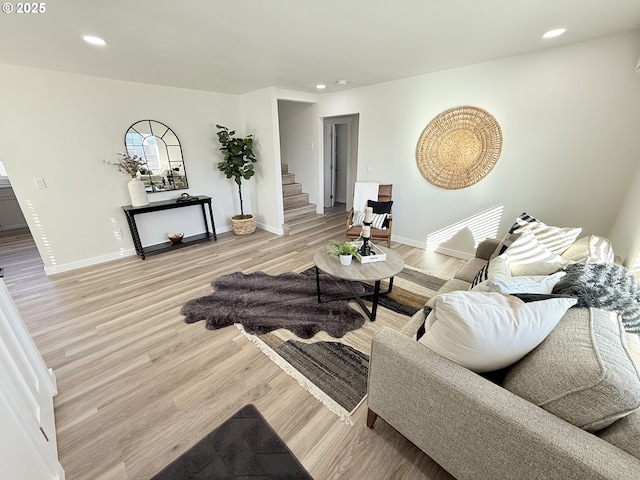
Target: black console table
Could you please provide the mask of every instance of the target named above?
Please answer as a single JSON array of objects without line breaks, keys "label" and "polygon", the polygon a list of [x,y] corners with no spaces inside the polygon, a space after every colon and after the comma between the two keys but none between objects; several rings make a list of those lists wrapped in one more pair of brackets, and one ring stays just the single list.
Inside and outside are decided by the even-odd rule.
[{"label": "black console table", "polygon": [[[212,238],[217,242],[217,237],[212,209],[211,197],[205,196],[197,196],[188,201],[178,202],[175,200],[170,200],[151,202],[147,205],[143,206],[134,206],[128,205],[122,207],[127,219],[128,224],[137,254],[144,260],[147,255],[183,247],[187,245],[201,242],[208,241]],[[204,223],[204,227],[205,233],[183,238],[182,242],[176,243],[164,243],[143,247],[140,239],[139,234],[135,220],[135,216],[140,214],[184,207],[195,206],[196,204],[201,206]],[[208,205],[209,216],[211,223],[212,233],[210,232],[205,208],[205,204]]]}]

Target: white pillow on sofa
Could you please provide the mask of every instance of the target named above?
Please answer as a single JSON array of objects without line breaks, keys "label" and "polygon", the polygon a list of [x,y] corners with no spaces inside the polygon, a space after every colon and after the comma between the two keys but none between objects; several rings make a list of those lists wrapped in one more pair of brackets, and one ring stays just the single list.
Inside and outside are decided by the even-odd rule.
[{"label": "white pillow on sofa", "polygon": [[459,291],[436,296],[434,307],[425,325],[426,331],[419,341],[435,352],[473,371],[482,372],[497,370],[513,364],[532,350],[544,340],[567,310],[576,303],[576,299],[563,297],[527,303],[514,296],[491,292]]},{"label": "white pillow on sofa", "polygon": [[548,275],[557,271],[564,267],[568,262],[559,255],[553,252],[537,241],[535,236],[531,231],[524,229],[519,238],[513,242],[501,256],[505,258],[507,265],[512,276],[532,275]]},{"label": "white pillow on sofa", "polygon": [[614,253],[610,241],[606,238],[595,235],[590,235],[577,240],[561,255],[564,259],[571,262],[586,263],[614,263],[615,259]]},{"label": "white pillow on sofa", "polygon": [[493,277],[472,288],[471,291],[492,291],[506,294],[517,293],[551,294],[554,287],[567,272],[557,272],[551,275],[522,276],[508,277],[503,277],[499,276]]}]

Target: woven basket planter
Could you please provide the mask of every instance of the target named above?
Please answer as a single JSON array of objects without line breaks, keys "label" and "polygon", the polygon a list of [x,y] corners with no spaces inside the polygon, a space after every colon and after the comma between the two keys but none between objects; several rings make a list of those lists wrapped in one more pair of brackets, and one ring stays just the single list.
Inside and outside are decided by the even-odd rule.
[{"label": "woven basket planter", "polygon": [[485,110],[470,106],[451,108],[435,117],[422,133],[416,148],[416,158],[419,170],[428,181],[437,186],[447,189],[461,189],[477,183],[491,171],[500,157],[502,145],[502,134],[500,126],[494,117]]},{"label": "woven basket planter", "polygon": [[239,235],[245,235],[253,233],[256,229],[255,218],[252,214],[251,218],[245,219],[239,219],[231,218],[232,229],[234,234]]}]

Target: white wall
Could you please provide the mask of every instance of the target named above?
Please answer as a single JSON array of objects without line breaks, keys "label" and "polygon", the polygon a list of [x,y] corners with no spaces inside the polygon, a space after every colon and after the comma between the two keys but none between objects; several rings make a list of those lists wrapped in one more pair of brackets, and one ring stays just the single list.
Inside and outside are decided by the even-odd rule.
[{"label": "white wall", "polygon": [[[49,274],[131,254],[133,247],[120,205],[129,204],[125,175],[101,162],[124,150],[123,134],[134,121],[150,118],[167,123],[181,139],[191,193],[212,196],[218,233],[229,230],[228,217],[239,212],[236,187],[215,168],[220,158],[215,123],[255,136],[258,159],[256,176],[242,188],[260,226],[275,233],[281,233],[282,213],[278,100],[317,102],[317,124],[307,137],[321,139],[322,118],[359,114],[358,147],[358,180],[394,183],[394,240],[423,248],[428,234],[500,204],[505,204],[499,232],[503,234],[517,215],[525,210],[549,224],[583,226],[585,234],[610,235],[617,253],[627,259],[640,247],[640,231],[626,227],[633,220],[635,192],[640,180],[629,190],[638,162],[640,79],[633,71],[640,53],[640,31],[636,31],[567,46],[388,83],[319,95],[285,91],[270,88],[238,96],[132,83],[4,65],[0,65],[0,154]],[[415,145],[423,129],[438,113],[458,105],[473,105],[488,110],[501,123],[504,139],[502,155],[494,170],[482,181],[463,190],[443,190],[424,180],[415,163]],[[167,231],[197,232],[202,221],[196,208],[139,217],[144,244],[162,242]],[[468,256],[474,247],[467,235],[449,246],[450,252]],[[151,200],[173,198],[178,192],[152,194]],[[317,139],[317,171],[321,172],[322,146]],[[33,178],[44,178],[48,188],[36,190]],[[115,239],[113,230],[119,228],[125,233],[122,240]],[[626,196],[628,203],[615,223]],[[373,173],[367,173],[367,164],[373,165]]]},{"label": "white wall", "polygon": [[317,166],[319,146],[319,139],[317,135],[318,116],[316,104],[279,100],[278,105],[278,112],[280,135],[281,162],[289,165],[289,172],[296,174],[296,182],[303,184],[303,192],[309,193],[309,202],[317,205],[319,201],[319,174]]},{"label": "white wall", "polygon": [[[640,32],[636,31],[538,52],[372,86],[319,95],[319,116],[324,117],[356,112],[360,113],[358,180],[394,183],[394,238],[404,243],[423,247],[428,234],[500,204],[504,204],[504,213],[500,225],[500,234],[504,233],[518,214],[526,211],[551,225],[582,226],[585,232],[608,236],[638,163],[640,78],[633,72],[640,52]],[[492,172],[479,183],[461,190],[447,190],[436,187],[423,178],[416,165],[415,146],[425,126],[442,111],[461,105],[471,105],[488,110],[501,125],[504,141],[501,158]],[[468,238],[454,248],[463,256],[472,253],[473,243]],[[366,165],[373,164],[373,173],[367,173]]]},{"label": "white wall", "polygon": [[256,175],[250,182],[252,192],[251,205],[252,212],[256,217],[256,224],[265,230],[278,234],[282,234],[283,230],[282,184],[280,162],[280,156],[279,133],[277,115],[277,93],[275,88],[268,88],[242,95],[241,99],[243,123],[245,134],[251,134],[255,137],[254,146],[258,161],[255,166]]},{"label": "white wall", "polygon": [[[187,193],[212,196],[217,230],[221,232],[231,229],[226,217],[236,212],[237,194],[233,184],[215,166],[221,158],[214,125],[220,123],[232,128],[242,128],[240,100],[237,96],[132,83],[4,65],[0,65],[0,89],[2,98],[0,112],[0,155],[44,261],[46,272],[53,273],[132,254],[133,244],[120,206],[129,204],[126,175],[103,163],[103,159],[116,160],[116,153],[124,152],[124,134],[130,125],[141,119],[155,119],[167,124],[175,131],[181,141],[190,188]],[[184,231],[188,236],[204,226],[197,206],[176,210],[139,216],[139,223],[143,244],[161,243],[168,231]],[[177,197],[182,191],[151,194],[150,201]],[[36,190],[33,178],[43,177],[48,188]],[[122,240],[115,239],[113,229],[121,229],[124,235]]]},{"label": "white wall", "polygon": [[[640,274],[640,260],[638,257],[640,250],[640,161],[639,165],[632,179],[631,187],[627,191],[624,201],[610,234],[610,238],[614,246],[614,249],[621,258],[625,266],[634,269],[637,274]],[[640,160],[640,150],[636,154],[636,159]]]}]

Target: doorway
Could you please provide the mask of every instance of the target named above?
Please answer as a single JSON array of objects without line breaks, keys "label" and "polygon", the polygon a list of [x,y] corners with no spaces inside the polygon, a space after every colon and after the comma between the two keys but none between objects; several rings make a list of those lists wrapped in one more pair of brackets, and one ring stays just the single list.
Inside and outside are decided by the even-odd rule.
[{"label": "doorway", "polygon": [[324,119],[324,164],[323,168],[324,198],[325,212],[345,211],[351,208],[353,191],[353,184],[355,180],[357,169],[357,149],[358,115],[328,117]]}]

